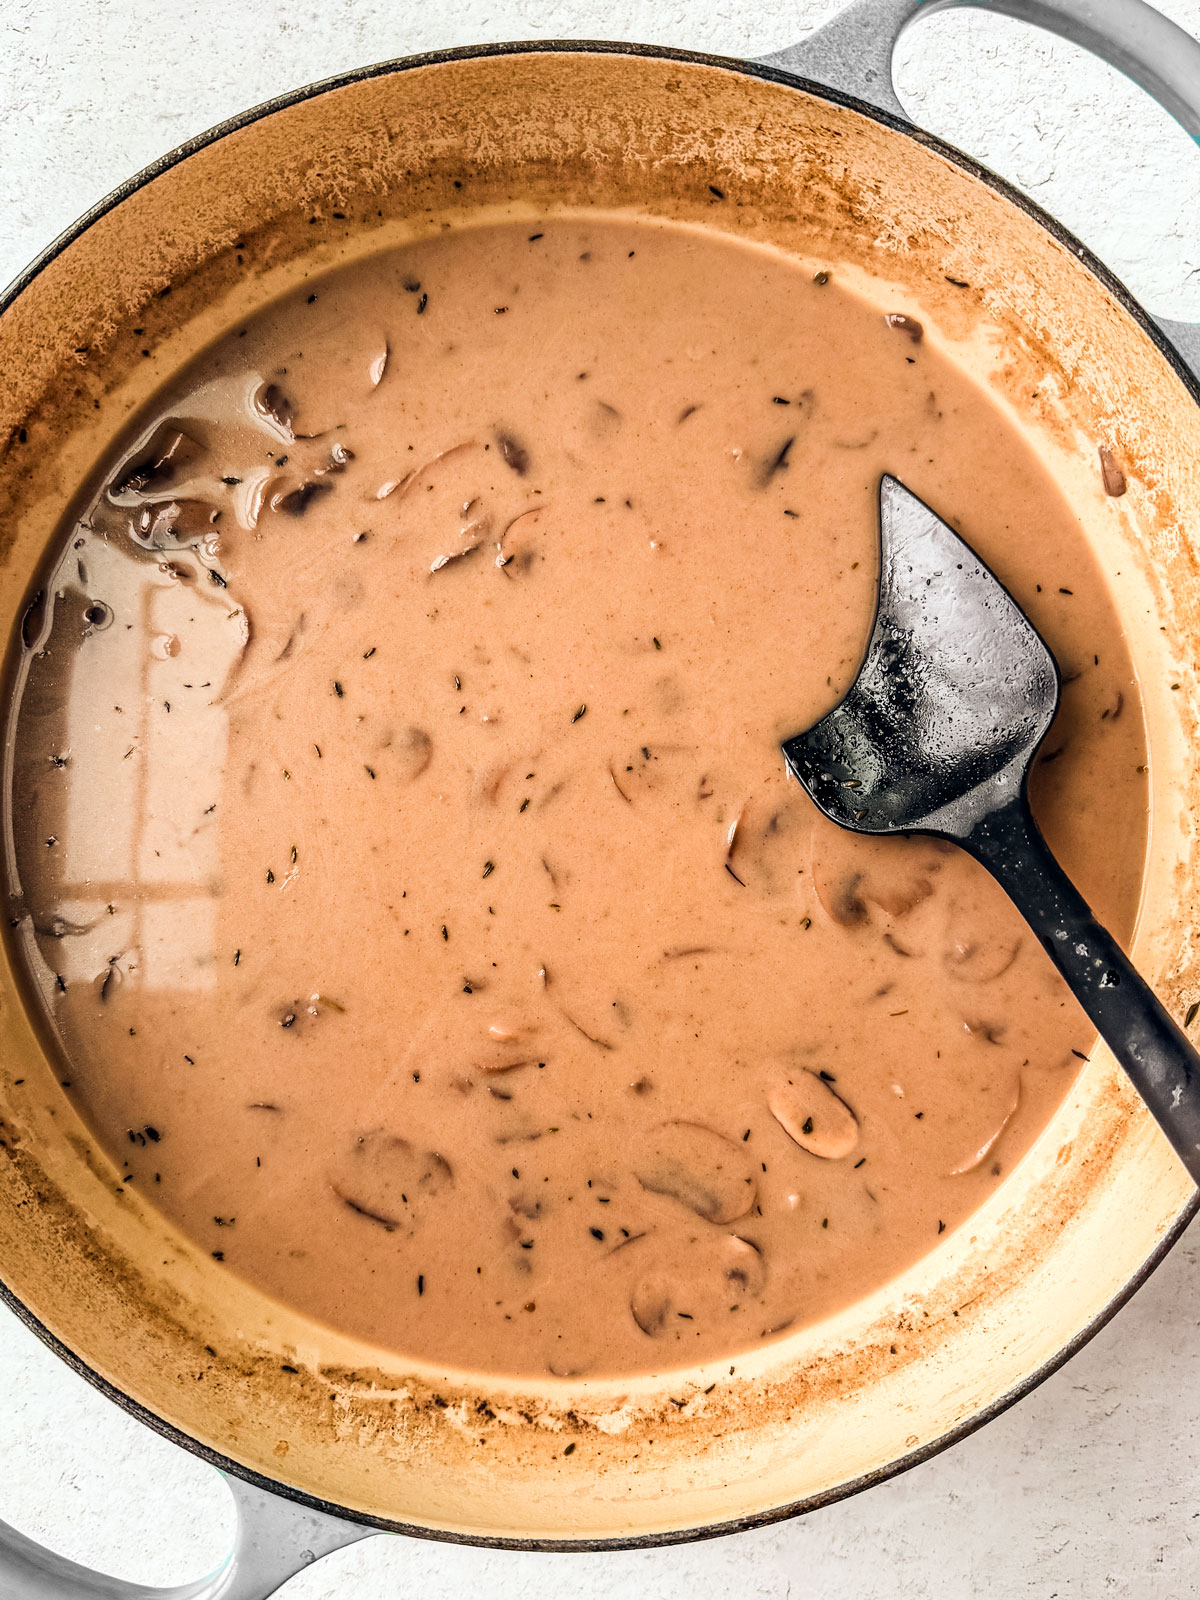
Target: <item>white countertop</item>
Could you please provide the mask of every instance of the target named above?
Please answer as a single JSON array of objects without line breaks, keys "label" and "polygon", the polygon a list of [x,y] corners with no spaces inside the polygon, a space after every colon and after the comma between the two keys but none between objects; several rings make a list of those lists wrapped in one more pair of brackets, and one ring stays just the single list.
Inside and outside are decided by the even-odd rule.
[{"label": "white countertop", "polygon": [[[1181,1600],[1200,1594],[1200,1226],[1195,1226],[1145,1289],[1081,1355],[1013,1410],[951,1451],[869,1494],[777,1528],[695,1546],[640,1553],[558,1556],[491,1553],[381,1537],[312,1567],[286,1587],[287,1600],[444,1600],[469,1591],[488,1600],[935,1600],[1095,1600],[1105,1595]],[[0,11],[0,281],[6,281],[85,208],[152,158],[230,114],[302,83],[406,52],[485,40],[569,36],[638,39],[731,54],[760,55],[795,41],[837,5],[685,0],[511,0],[443,0],[423,6],[344,0],[6,0]],[[1098,251],[1153,311],[1200,321],[1200,150],[1132,86],[1074,49],[1000,18],[963,12],[923,21],[901,42],[897,84],[913,117],[1015,180]],[[58,1362],[7,1313],[0,1312],[0,1516],[73,1557],[146,1584],[180,1583],[214,1568],[227,1548],[233,1517],[217,1474],[131,1421]],[[1161,8],[1200,37],[1200,0],[1158,0]]]}]

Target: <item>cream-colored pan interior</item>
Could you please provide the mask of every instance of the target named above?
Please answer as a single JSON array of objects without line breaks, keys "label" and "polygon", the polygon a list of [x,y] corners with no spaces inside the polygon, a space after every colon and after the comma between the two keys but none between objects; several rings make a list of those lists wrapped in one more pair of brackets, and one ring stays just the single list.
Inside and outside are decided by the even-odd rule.
[{"label": "cream-colored pan interior", "polygon": [[[460,57],[372,75],[280,109],[193,152],[104,212],[35,276],[0,317],[0,627],[10,633],[33,592],[38,564],[75,492],[131,411],[173,368],[237,318],[304,274],[401,239],[489,216],[592,207],[691,220],[835,267],[870,292],[901,292],[934,337],[994,387],[1070,493],[1112,581],[1147,698],[1154,818],[1135,959],[1177,1015],[1199,989],[1193,931],[1200,881],[1195,827],[1200,409],[1153,341],[1070,249],[1003,195],[916,140],[821,98],[713,64],[647,55],[558,51]],[[659,1534],[752,1516],[838,1490],[928,1446],[998,1401],[1065,1348],[1133,1278],[1190,1202],[1191,1185],[1102,1048],[1051,1127],[982,1213],[888,1292],[748,1358],[656,1381],[506,1385],[412,1366],[319,1329],[266,1300],[177,1237],[128,1190],[72,1112],[5,956],[0,978],[0,1276],[35,1317],[95,1372],[167,1423],[237,1463],[350,1510],[472,1537],[594,1540]],[[1120,456],[1130,487],[1121,500],[1103,495],[1095,452],[1103,441]]]}]

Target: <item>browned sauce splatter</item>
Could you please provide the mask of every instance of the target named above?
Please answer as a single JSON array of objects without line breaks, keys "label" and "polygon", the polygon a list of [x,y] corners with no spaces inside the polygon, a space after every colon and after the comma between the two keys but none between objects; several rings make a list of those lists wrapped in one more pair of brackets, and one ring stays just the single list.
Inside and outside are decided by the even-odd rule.
[{"label": "browned sauce splatter", "polygon": [[1106,493],[1111,497],[1121,497],[1127,492],[1127,480],[1111,448],[1106,445],[1100,445],[1099,452],[1103,485]]}]

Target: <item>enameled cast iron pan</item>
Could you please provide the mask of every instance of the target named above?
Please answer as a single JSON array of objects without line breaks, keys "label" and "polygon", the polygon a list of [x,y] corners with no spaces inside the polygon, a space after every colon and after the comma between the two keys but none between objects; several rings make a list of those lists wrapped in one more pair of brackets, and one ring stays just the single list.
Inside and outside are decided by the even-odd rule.
[{"label": "enameled cast iron pan", "polygon": [[[988,383],[1070,496],[1112,584],[1147,702],[1153,827],[1134,958],[1177,1016],[1200,991],[1195,931],[1200,893],[1200,677],[1200,338],[1194,329],[1155,323],[1090,255],[1012,189],[907,122],[890,86],[891,47],[920,0],[858,0],[802,46],[759,65],[608,44],[484,48],[395,62],[293,94],[197,139],[130,182],[56,243],[0,302],[0,628],[13,635],[34,591],[37,568],[73,496],[135,405],[210,338],[311,271],[466,220],[595,207],[690,220],[836,267],[843,280],[914,309],[931,337]],[[9,952],[0,953],[0,1265],[9,1304],[70,1363],[130,1411],[228,1473],[242,1513],[236,1552],[218,1576],[175,1593],[197,1600],[261,1600],[308,1560],[376,1530],[556,1550],[665,1542],[736,1530],[813,1508],[925,1459],[1025,1393],[1093,1333],[1159,1261],[1197,1208],[1191,1185],[1106,1052],[1098,1048],[1053,1124],[973,1221],[895,1284],[837,1317],[735,1361],[655,1380],[502,1382],[419,1366],[318,1328],[231,1276],[125,1190],[64,1096]],[[1000,0],[997,7],[1086,43],[1143,83],[1200,138],[1200,46],[1137,0]],[[11,1600],[152,1594],[84,1572],[0,1525],[0,1591]],[[1096,452],[1103,443],[1120,459],[1130,488],[1119,500],[1104,495]]]}]

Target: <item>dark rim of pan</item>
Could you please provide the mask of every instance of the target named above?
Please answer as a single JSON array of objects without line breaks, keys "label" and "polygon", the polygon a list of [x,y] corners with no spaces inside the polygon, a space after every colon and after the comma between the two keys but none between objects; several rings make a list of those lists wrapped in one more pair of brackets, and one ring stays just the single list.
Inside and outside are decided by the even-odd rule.
[{"label": "dark rim of pan", "polygon": [[[1200,384],[1165,335],[1112,272],[1054,218],[1002,178],[944,140],[851,95],[781,69],[739,59],[663,47],[600,41],[524,41],[456,48],[400,58],[340,74],[266,101],[209,129],[156,160],[103,198],[40,253],[0,296],[0,316],[50,263],[99,219],[131,195],[196,152],[276,112],[338,88],[390,74],[460,60],[539,53],[593,54],[664,59],[719,68],[796,89],[862,114],[942,156],[1023,211],[1070,251],[1158,348],[1199,405]],[[493,1548],[549,1552],[598,1551],[660,1547],[720,1537],[781,1522],[848,1498],[925,1462],[965,1438],[1028,1395],[1086,1345],[1149,1279],[1200,1210],[1200,1192],[1193,1196],[1135,1274],[1098,1315],[1053,1356],[997,1400],[932,1441],[871,1472],[795,1502],[701,1526],[623,1537],[567,1539],[492,1536],[439,1530],[354,1511],[296,1489],[243,1466],[187,1435],[119,1390],[55,1337],[2,1281],[0,1298],[61,1360],[130,1415],[224,1473],[328,1515],[390,1533],[428,1540]]]}]

